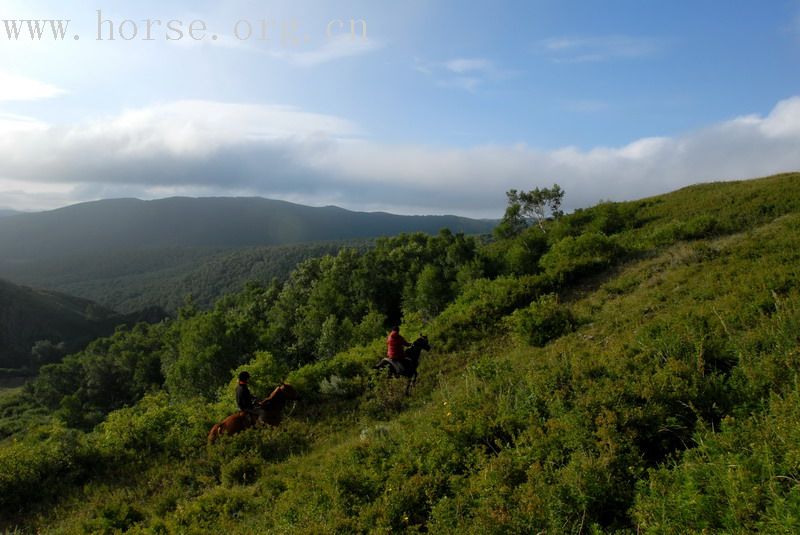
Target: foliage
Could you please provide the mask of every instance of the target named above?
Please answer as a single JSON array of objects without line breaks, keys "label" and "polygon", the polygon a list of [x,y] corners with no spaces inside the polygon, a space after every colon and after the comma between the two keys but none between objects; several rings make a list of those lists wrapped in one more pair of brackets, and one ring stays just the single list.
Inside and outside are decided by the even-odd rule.
[{"label": "foliage", "polygon": [[497,236],[503,238],[511,237],[518,234],[529,225],[529,221],[534,221],[542,232],[546,232],[544,222],[548,213],[557,219],[563,214],[560,208],[565,192],[557,183],[550,188],[536,188],[530,191],[519,191],[512,189],[507,192],[508,205],[504,216],[501,222],[495,230]]},{"label": "foliage", "polygon": [[[74,416],[94,412],[101,424],[84,433],[49,422],[0,442],[0,509],[6,526],[58,531],[207,532],[249,533],[256,525],[273,532],[602,533],[795,532],[800,518],[800,435],[800,190],[796,173],[749,182],[700,186],[632,203],[606,203],[547,222],[546,236],[535,227],[485,245],[460,235],[407,235],[379,241],[370,252],[349,251],[303,263],[284,284],[252,287],[222,300],[209,312],[187,306],[173,322],[122,331],[43,371],[29,392],[57,400],[61,411],[75,403]],[[278,428],[259,427],[206,446],[207,428],[232,410],[235,373],[250,370],[257,396],[286,379],[302,396]],[[420,365],[420,382],[408,397],[401,381],[389,381],[370,368],[385,353],[385,327],[402,317],[404,333],[427,330],[433,347]],[[39,418],[16,391],[0,402],[10,418]],[[101,384],[94,369],[106,367],[112,379]],[[530,257],[517,248],[530,238]],[[164,369],[166,380],[145,373]],[[214,359],[192,358],[210,350]]]},{"label": "foliage", "polygon": [[512,328],[517,336],[526,343],[539,347],[543,346],[550,341],[570,332],[574,327],[575,319],[569,309],[560,304],[556,295],[548,294],[542,296],[526,308],[517,309],[509,318]]},{"label": "foliage", "polygon": [[609,267],[622,253],[621,248],[614,240],[601,233],[591,232],[582,234],[577,237],[568,236],[556,243],[552,247],[546,254],[542,256],[539,263],[545,273],[554,279],[562,281],[574,279]]}]

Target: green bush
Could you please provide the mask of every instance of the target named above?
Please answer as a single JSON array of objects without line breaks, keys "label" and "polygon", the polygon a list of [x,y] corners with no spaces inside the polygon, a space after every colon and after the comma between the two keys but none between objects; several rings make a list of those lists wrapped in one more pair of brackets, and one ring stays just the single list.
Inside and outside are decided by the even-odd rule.
[{"label": "green bush", "polygon": [[433,336],[444,350],[460,347],[466,342],[472,342],[483,339],[497,333],[497,328],[501,318],[534,299],[550,286],[550,279],[541,275],[520,277],[499,277],[495,280],[479,279],[470,283],[455,302],[450,305],[432,324]]},{"label": "green bush", "polygon": [[58,426],[40,429],[26,436],[24,440],[0,446],[0,511],[11,513],[23,509],[32,503],[57,495],[64,489],[79,482],[98,468],[96,461],[96,453],[87,442],[83,433]]},{"label": "green bush", "polygon": [[615,240],[601,233],[595,232],[583,234],[577,237],[568,236],[555,244],[540,260],[540,265],[547,275],[557,280],[568,281],[609,267],[624,252]]},{"label": "green bush", "polygon": [[146,519],[143,513],[127,501],[120,501],[114,500],[101,506],[94,514],[94,518],[84,523],[83,527],[86,532],[97,533],[108,535],[127,531],[136,524]]},{"label": "green bush", "polygon": [[236,457],[221,468],[221,482],[228,486],[237,485],[249,485],[255,483],[260,476],[263,462],[261,459],[252,455],[244,455]]},{"label": "green bush", "polygon": [[378,362],[385,352],[385,341],[377,340],[368,346],[359,346],[328,359],[304,366],[291,372],[288,377],[287,382],[296,388],[302,398],[302,403],[314,403],[326,396],[349,398],[354,397],[363,392],[367,385],[367,378],[372,374],[371,366]]},{"label": "green bush", "polygon": [[135,407],[122,409],[111,413],[91,437],[101,454],[107,458],[109,462],[144,461],[152,455],[162,453],[178,458],[196,453],[206,442],[206,436],[212,424],[205,403],[199,398],[177,402],[172,400],[163,392],[145,396]]},{"label": "green bush", "polygon": [[257,507],[258,503],[251,491],[241,487],[226,488],[222,487],[217,487],[205,493],[194,500],[185,504],[178,504],[175,515],[175,521],[177,525],[177,531],[182,531],[188,528],[209,528],[223,524],[227,521],[239,519]]},{"label": "green bush", "polygon": [[575,320],[569,308],[559,303],[557,295],[553,294],[548,294],[541,297],[526,308],[515,311],[508,320],[515,334],[526,343],[539,347],[543,346],[550,341],[570,332],[575,324]]}]

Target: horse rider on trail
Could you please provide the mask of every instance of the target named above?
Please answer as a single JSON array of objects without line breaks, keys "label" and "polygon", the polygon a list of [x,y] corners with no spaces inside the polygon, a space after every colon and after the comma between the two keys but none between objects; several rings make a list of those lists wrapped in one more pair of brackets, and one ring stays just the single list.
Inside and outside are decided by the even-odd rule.
[{"label": "horse rider on trail", "polygon": [[262,415],[262,410],[258,405],[258,400],[250,392],[247,383],[251,375],[246,371],[242,371],[238,377],[238,384],[236,390],[236,402],[239,409],[255,418],[256,422]]}]

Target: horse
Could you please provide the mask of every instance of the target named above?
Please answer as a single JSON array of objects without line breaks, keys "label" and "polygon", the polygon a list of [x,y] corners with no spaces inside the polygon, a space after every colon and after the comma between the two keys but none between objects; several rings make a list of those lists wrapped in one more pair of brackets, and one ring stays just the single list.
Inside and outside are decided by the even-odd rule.
[{"label": "horse", "polygon": [[260,421],[274,427],[280,424],[282,417],[282,412],[289,400],[295,401],[299,399],[297,391],[289,384],[283,383],[272,391],[268,397],[257,403],[259,416],[244,411],[240,411],[229,416],[212,427],[208,435],[208,443],[214,443],[222,434],[233,435],[254,426]]},{"label": "horse", "polygon": [[388,378],[396,378],[403,376],[408,378],[408,382],[406,386],[406,395],[408,395],[410,388],[415,385],[418,375],[417,369],[419,364],[420,355],[423,350],[430,351],[431,347],[428,342],[427,336],[423,335],[415,340],[409,348],[405,350],[403,359],[397,360],[392,360],[388,358],[384,358],[374,367],[378,370],[388,366]]}]

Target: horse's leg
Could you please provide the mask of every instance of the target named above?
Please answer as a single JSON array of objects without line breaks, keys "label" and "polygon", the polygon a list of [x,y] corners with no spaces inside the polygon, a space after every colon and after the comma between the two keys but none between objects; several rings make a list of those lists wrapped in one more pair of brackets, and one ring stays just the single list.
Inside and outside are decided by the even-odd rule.
[{"label": "horse's leg", "polygon": [[406,395],[410,394],[410,389],[416,385],[416,380],[418,375],[416,371],[417,370],[415,370],[412,375],[409,376],[409,378],[406,389]]}]

